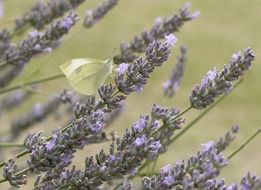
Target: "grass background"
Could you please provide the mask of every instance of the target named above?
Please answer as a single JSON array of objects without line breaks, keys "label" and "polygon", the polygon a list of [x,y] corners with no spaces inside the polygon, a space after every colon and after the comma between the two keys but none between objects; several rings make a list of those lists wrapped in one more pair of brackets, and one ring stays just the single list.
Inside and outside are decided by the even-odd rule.
[{"label": "grass background", "polygon": [[[156,70],[151,77],[147,86],[141,94],[132,94],[127,98],[125,111],[122,115],[108,130],[117,130],[119,136],[137,120],[141,114],[149,113],[153,103],[180,108],[182,110],[189,106],[188,96],[194,84],[199,82],[205,73],[214,67],[220,69],[228,62],[231,55],[247,47],[252,47],[257,53],[257,58],[251,70],[247,74],[243,83],[186,134],[169,148],[168,152],[163,156],[161,156],[157,165],[157,169],[168,163],[175,163],[175,161],[187,158],[198,151],[202,143],[220,138],[234,124],[240,124],[241,130],[232,146],[224,153],[228,155],[260,127],[261,123],[260,113],[261,107],[261,95],[260,78],[261,73],[260,58],[261,42],[260,38],[261,30],[261,13],[260,9],[261,1],[257,0],[229,0],[214,0],[210,1],[198,0],[192,2],[192,11],[198,10],[202,13],[199,19],[185,24],[177,35],[179,44],[173,50],[171,58],[165,66]],[[25,76],[29,76],[40,64],[45,66],[34,76],[30,80],[37,78],[49,76],[59,73],[58,65],[69,59],[79,57],[88,57],[106,59],[112,56],[115,48],[117,53],[120,42],[130,40],[136,35],[153,24],[155,18],[159,16],[167,16],[178,10],[186,1],[180,0],[166,0],[162,1],[156,0],[136,0],[126,1],[122,0],[105,18],[91,29],[83,29],[80,22],[64,39],[61,47],[50,54],[36,57],[29,63],[21,77],[13,83],[19,83]],[[231,163],[222,171],[221,177],[226,178],[227,182],[237,181],[249,171],[253,171],[261,177],[261,152],[259,148],[261,141],[260,135],[229,162]],[[179,46],[185,43],[189,48],[187,66],[181,88],[174,98],[168,99],[163,98],[162,84],[167,78],[174,65]],[[35,1],[23,0],[24,1],[4,0],[5,14],[1,26],[11,25],[5,21],[18,17],[30,8]],[[35,96],[28,104],[1,118],[1,130],[8,128],[9,120],[30,109],[30,104],[39,101],[46,101],[46,96]],[[70,88],[65,78],[41,85],[41,90],[49,92],[56,92],[65,88]],[[108,145],[89,146],[78,153],[75,162],[79,168],[84,166],[84,159],[86,155],[94,154],[101,146],[107,149]],[[50,130],[58,127],[60,123],[54,123],[51,118],[29,131],[37,131],[41,130],[50,134]],[[101,1],[89,0],[76,10],[83,17],[85,10],[94,7]],[[187,124],[202,111],[192,110],[185,115]],[[14,41],[19,41],[23,37],[17,37]],[[0,187],[6,188],[5,184],[0,184]],[[22,142],[23,138],[19,138],[17,142]]]}]

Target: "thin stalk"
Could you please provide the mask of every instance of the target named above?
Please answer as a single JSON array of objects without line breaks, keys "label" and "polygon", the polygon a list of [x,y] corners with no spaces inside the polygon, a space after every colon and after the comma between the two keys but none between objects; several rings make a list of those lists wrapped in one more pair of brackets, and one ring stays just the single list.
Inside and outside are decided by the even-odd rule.
[{"label": "thin stalk", "polygon": [[213,108],[225,98],[226,97],[225,95],[223,96],[216,101],[210,106],[200,114],[191,122],[180,131],[176,136],[171,139],[169,145],[171,144],[178,139],[186,132],[195,124],[203,117]]},{"label": "thin stalk", "polygon": [[[31,152],[27,149],[23,151],[14,156],[12,159],[17,159]],[[0,164],[0,167],[3,167],[4,166],[6,162],[4,161],[3,160]]]},{"label": "thin stalk", "polygon": [[174,119],[174,120],[178,118],[183,115],[191,109],[194,107],[190,106],[176,116]]},{"label": "thin stalk", "polygon": [[259,129],[252,135],[240,146],[229,156],[228,157],[229,160],[232,158],[240,151],[248,144],[261,132],[261,128]]},{"label": "thin stalk", "polygon": [[22,84],[17,85],[7,88],[6,88],[2,90],[0,90],[0,95],[12,91],[22,88],[24,88],[24,87],[33,85],[46,82],[65,77],[65,75],[63,74],[58,74],[53,76],[52,76],[36,80],[25,83],[20,83]]},{"label": "thin stalk", "polygon": [[0,143],[0,148],[14,147],[24,147],[24,145],[22,144],[8,143]]}]

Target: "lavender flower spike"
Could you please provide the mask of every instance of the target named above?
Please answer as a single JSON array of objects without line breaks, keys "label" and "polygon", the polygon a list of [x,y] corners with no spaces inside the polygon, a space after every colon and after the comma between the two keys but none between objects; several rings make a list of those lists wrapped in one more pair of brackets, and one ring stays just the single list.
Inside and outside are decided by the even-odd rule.
[{"label": "lavender flower spike", "polygon": [[1,75],[0,80],[0,87],[3,87],[9,84],[22,70],[25,64],[29,62],[34,55],[44,52],[49,48],[61,38],[68,33],[71,28],[76,22],[78,20],[78,16],[74,13],[70,13],[69,15],[57,21],[47,28],[43,33],[37,31],[31,32],[29,36],[24,40],[19,43],[8,48],[5,52],[4,63],[14,65],[8,72]]},{"label": "lavender flower spike", "polygon": [[104,2],[95,9],[93,10],[88,10],[86,13],[86,17],[85,17],[83,25],[88,28],[92,27],[92,26],[104,17],[111,9],[117,5],[118,1],[119,0],[105,0]]},{"label": "lavender flower spike", "polygon": [[179,13],[171,15],[171,16],[163,18],[158,17],[155,22],[154,26],[148,30],[143,31],[140,35],[135,36],[133,40],[129,43],[123,42],[120,47],[121,53],[115,56],[114,57],[114,63],[119,64],[125,62],[131,62],[137,58],[137,54],[145,52],[147,45],[154,41],[154,40],[158,40],[162,39],[167,36],[168,36],[167,39],[172,39],[167,35],[174,33],[179,31],[179,30],[185,22],[190,21],[195,19],[199,16],[199,12],[190,13],[189,10],[190,4],[185,4],[179,11]]},{"label": "lavender flower spike", "polygon": [[25,175],[21,175],[19,176],[15,175],[18,170],[18,166],[16,165],[14,160],[9,160],[5,165],[3,169],[3,177],[9,181],[10,185],[14,186],[12,187],[18,187],[18,189],[20,185],[22,185],[26,184],[27,180],[27,179]]},{"label": "lavender flower spike", "polygon": [[[227,165],[227,161],[222,154],[217,151],[214,146],[210,146],[210,147],[201,151],[195,156],[193,156],[187,161],[178,162],[172,167],[168,165],[164,167],[159,175],[151,177],[152,178],[147,177],[143,179],[142,186],[142,190],[154,190],[177,189],[208,189],[209,181],[215,179],[219,175],[220,171],[223,167]],[[212,144],[211,142],[207,144]]]},{"label": "lavender flower spike", "polygon": [[179,88],[180,87],[181,79],[182,79],[185,67],[185,64],[187,60],[187,48],[183,46],[180,49],[181,55],[177,58],[177,62],[175,67],[169,79],[165,82],[164,82],[163,86],[164,90],[164,95],[168,97],[172,97],[176,92]]},{"label": "lavender flower spike", "polygon": [[160,128],[155,128],[155,119],[147,115],[145,116],[141,116],[140,120],[132,126],[131,130],[127,130],[122,138],[113,139],[115,141],[111,144],[109,153],[107,154],[102,150],[95,156],[86,157],[85,166],[85,170],[76,170],[74,166],[73,169],[67,169],[63,172],[56,178],[49,178],[49,181],[45,181],[38,183],[36,190],[41,189],[40,187],[43,187],[47,185],[54,187],[53,189],[75,189],[95,189],[99,186],[105,182],[110,180],[115,179],[122,177],[127,174],[136,175],[137,168],[141,165],[142,161],[145,159],[155,158],[160,151],[161,146],[161,142],[154,137],[154,133]]},{"label": "lavender flower spike", "polygon": [[206,77],[202,80],[200,85],[195,85],[192,90],[190,97],[191,106],[196,109],[202,109],[213,103],[218,96],[229,93],[233,87],[232,82],[236,80],[240,77],[244,75],[244,74],[250,67],[255,58],[255,52],[250,48],[246,48],[243,53],[243,55],[240,53],[234,54],[231,59],[229,64],[225,65],[222,71],[213,70],[208,72]]},{"label": "lavender flower spike", "polygon": [[62,16],[67,12],[75,8],[85,1],[86,0],[54,0],[56,1],[51,1],[47,3],[46,3],[42,1],[37,1],[36,5],[33,6],[30,11],[26,12],[22,17],[17,19],[16,21],[16,25],[14,30],[17,34],[25,30],[29,26],[31,26],[39,30],[43,29],[46,25],[50,23],[57,18]]}]

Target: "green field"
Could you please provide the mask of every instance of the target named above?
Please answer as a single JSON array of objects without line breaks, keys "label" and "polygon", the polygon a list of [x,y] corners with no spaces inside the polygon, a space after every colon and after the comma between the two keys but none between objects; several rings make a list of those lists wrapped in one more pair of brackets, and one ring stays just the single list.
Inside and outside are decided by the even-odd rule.
[{"label": "green field", "polygon": [[[257,54],[257,58],[252,68],[245,76],[245,81],[223,101],[210,112],[187,133],[169,148],[168,152],[159,158],[157,169],[168,163],[174,163],[178,160],[187,158],[198,151],[202,143],[219,138],[235,124],[241,125],[241,130],[233,144],[224,154],[228,155],[252,134],[261,127],[261,89],[260,85],[261,77],[260,53],[261,49],[261,0],[255,0],[214,0],[210,1],[198,0],[192,2],[191,11],[199,10],[202,14],[197,20],[186,23],[177,34],[178,44],[173,50],[171,58],[166,65],[156,70],[151,77],[147,86],[141,94],[132,94],[127,98],[125,111],[122,115],[108,130],[117,130],[120,135],[136,121],[140,115],[149,113],[153,103],[176,107],[182,110],[189,106],[188,98],[193,85],[200,82],[207,71],[215,67],[222,69],[223,65],[229,62],[231,55],[248,47],[252,47]],[[33,70],[43,64],[45,65],[38,74],[32,79],[49,76],[59,73],[59,65],[70,58],[85,57],[104,59],[111,57],[118,50],[120,42],[128,41],[145,29],[150,27],[158,16],[167,16],[178,10],[187,1],[179,0],[136,0],[122,1],[105,18],[91,29],[83,29],[80,21],[70,34],[65,37],[61,47],[50,54],[34,58],[26,68],[23,76],[28,76]],[[231,160],[229,166],[224,169],[221,175],[229,182],[238,182],[248,171],[252,171],[261,177],[261,151],[259,147],[261,143],[261,136],[259,136]],[[162,83],[167,79],[173,67],[179,51],[179,46],[184,44],[188,46],[188,61],[182,85],[175,97],[171,99],[163,98]],[[2,26],[6,25],[5,19],[12,19],[18,17],[30,8],[34,1],[26,1],[4,0],[5,10],[5,16],[2,20]],[[42,84],[41,91],[56,92],[65,88],[70,89],[65,78]],[[79,152],[76,162],[79,167],[83,166],[85,156],[94,153],[100,145],[86,148]],[[84,16],[85,10],[96,6],[101,1],[93,0],[88,0],[76,10],[80,15]],[[29,109],[28,104],[9,116],[3,117],[1,121],[1,130],[8,126],[8,120],[20,113]],[[36,131],[41,130],[48,133],[51,131],[50,126],[54,129],[60,124],[53,124],[51,119],[32,130]],[[184,115],[188,123],[202,111],[192,110]],[[33,98],[32,103],[41,100],[45,101],[46,97],[38,95]],[[21,137],[17,142],[23,142]],[[21,37],[14,39],[18,42]],[[22,76],[17,80],[23,80]],[[20,82],[15,80],[14,84]],[[2,183],[0,187],[5,187]],[[106,144],[105,149],[109,147]]]}]

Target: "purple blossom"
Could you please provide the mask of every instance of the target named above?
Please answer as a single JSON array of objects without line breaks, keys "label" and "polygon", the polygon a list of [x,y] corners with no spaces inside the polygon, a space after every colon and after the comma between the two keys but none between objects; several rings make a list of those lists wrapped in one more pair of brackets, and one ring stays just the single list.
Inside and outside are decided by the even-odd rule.
[{"label": "purple blossom", "polygon": [[169,172],[171,172],[173,168],[174,167],[170,164],[169,164],[165,165],[165,166],[161,168],[161,174],[169,174]]},{"label": "purple blossom", "polygon": [[74,21],[70,18],[67,19],[62,21],[61,24],[66,30],[68,30],[74,25]]},{"label": "purple blossom", "polygon": [[57,137],[58,137],[57,134],[53,134],[52,137],[51,141],[48,142],[46,146],[48,150],[52,150],[55,146],[56,145]]},{"label": "purple blossom", "polygon": [[198,19],[199,18],[201,14],[200,11],[195,11],[197,12],[192,13],[191,17],[194,19]]},{"label": "purple blossom", "polygon": [[33,107],[33,113],[35,114],[36,118],[40,119],[41,118],[43,117],[44,113],[44,106],[40,103],[36,103]]},{"label": "purple blossom", "polygon": [[161,17],[157,17],[154,22],[155,22],[155,25],[159,25],[162,24],[163,20],[163,18]]},{"label": "purple blossom", "polygon": [[202,148],[203,151],[207,151],[214,147],[215,143],[214,141],[210,141],[205,144],[201,144]]},{"label": "purple blossom", "polygon": [[144,130],[147,125],[147,119],[149,118],[145,117],[141,117],[138,122],[136,122],[133,126],[134,131],[140,132]]},{"label": "purple blossom", "polygon": [[104,123],[102,122],[98,122],[93,125],[91,127],[92,132],[96,133],[100,133],[104,127]]},{"label": "purple blossom", "polygon": [[144,134],[142,137],[138,137],[135,141],[136,142],[134,142],[136,147],[140,147],[144,145],[146,142],[146,137]]},{"label": "purple blossom", "polygon": [[162,183],[164,187],[169,187],[175,182],[172,176],[167,176],[163,179]]},{"label": "purple blossom", "polygon": [[174,47],[177,41],[177,38],[172,34],[167,35],[165,36],[166,42],[168,45]]},{"label": "purple blossom", "polygon": [[159,150],[162,146],[160,141],[158,140],[159,141],[154,141],[154,142],[150,144],[149,148],[150,148],[152,152],[158,152]]},{"label": "purple blossom", "polygon": [[117,69],[116,70],[119,75],[124,74],[127,70],[129,66],[130,65],[126,63],[123,63],[119,64]]}]

